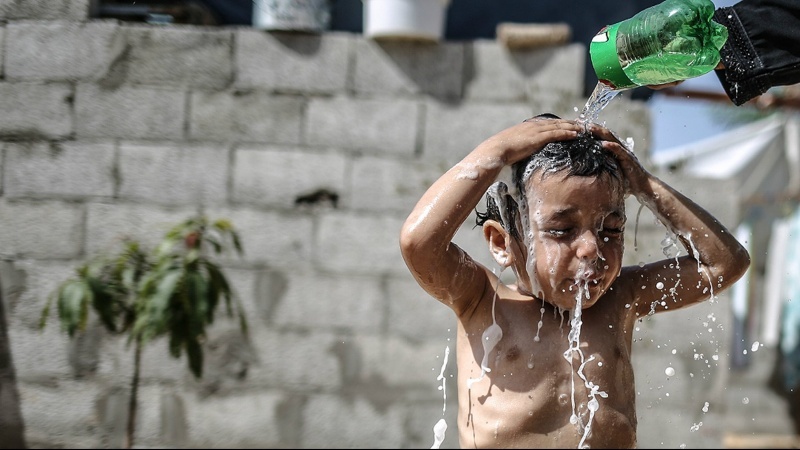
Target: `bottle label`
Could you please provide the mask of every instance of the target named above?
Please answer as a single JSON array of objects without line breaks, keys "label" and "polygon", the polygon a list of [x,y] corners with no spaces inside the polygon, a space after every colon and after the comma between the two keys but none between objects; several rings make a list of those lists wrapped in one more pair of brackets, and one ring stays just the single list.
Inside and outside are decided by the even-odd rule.
[{"label": "bottle label", "polygon": [[626,89],[638,86],[630,80],[624,72],[619,60],[619,56],[617,52],[617,35],[619,23],[604,27],[595,35],[590,44],[590,55],[593,67],[597,75],[600,82],[607,85],[613,89],[618,90]]}]

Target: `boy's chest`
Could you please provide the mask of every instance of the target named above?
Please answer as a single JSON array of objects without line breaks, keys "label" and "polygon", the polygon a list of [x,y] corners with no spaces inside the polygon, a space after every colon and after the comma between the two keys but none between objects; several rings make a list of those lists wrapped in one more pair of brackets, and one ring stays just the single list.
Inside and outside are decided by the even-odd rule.
[{"label": "boy's chest", "polygon": [[[584,389],[589,382],[602,390],[606,384],[613,391],[621,379],[632,379],[630,352],[630,337],[619,324],[595,315],[585,314],[583,320],[571,321],[569,317],[546,312],[537,314],[515,310],[508,311],[499,308],[495,311],[497,323],[503,335],[488,352],[487,365],[492,370],[491,377],[498,386],[505,384],[517,392],[534,390],[542,388],[560,392]],[[478,369],[487,348],[482,340],[477,338],[485,329],[471,332],[470,346],[473,359]],[[548,386],[540,386],[543,382]]]},{"label": "boy's chest", "polygon": [[[593,423],[614,435],[631,436],[635,416],[633,410],[635,394],[630,356],[624,337],[605,326],[582,324],[578,327],[557,317],[550,320],[537,318],[530,324],[519,315],[496,314],[503,336],[490,351],[487,361],[491,370],[481,382],[474,384],[469,395],[469,406],[477,431],[485,431],[489,434],[505,432],[509,436],[538,436],[551,440],[557,435],[568,440],[558,444],[573,447],[583,433],[571,423],[571,416],[577,415],[584,424],[589,423],[590,402],[597,401]],[[479,365],[484,355],[479,341],[471,341],[472,358],[463,358],[459,354],[459,373],[463,368],[470,371],[469,377],[476,377],[480,370]],[[481,424],[501,424],[493,430],[482,430]],[[465,367],[462,360],[469,360]],[[532,441],[531,445],[542,444]]]}]

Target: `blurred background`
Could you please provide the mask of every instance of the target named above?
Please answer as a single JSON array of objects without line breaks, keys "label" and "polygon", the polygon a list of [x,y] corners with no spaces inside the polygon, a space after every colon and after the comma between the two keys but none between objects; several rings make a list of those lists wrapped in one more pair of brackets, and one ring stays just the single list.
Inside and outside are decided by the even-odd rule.
[{"label": "blurred background", "polygon": [[[441,448],[457,448],[453,312],[428,297],[413,280],[399,254],[400,225],[423,192],[440,175],[485,138],[532,115],[547,112],[575,118],[598,83],[588,58],[588,42],[602,26],[626,19],[656,1],[444,0],[200,0],[194,1],[0,0],[0,448],[430,448],[434,443],[433,426],[442,418],[449,425]],[[754,265],[733,288],[689,309],[643,318],[633,338],[640,448],[797,448],[800,429],[798,310],[800,267],[800,136],[797,86],[779,87],[740,107],[732,106],[712,73],[660,92],[641,87],[620,93],[598,119],[634,145],[634,151],[650,170],[712,212],[749,247]],[[81,287],[66,294],[72,316],[47,305],[64,281],[78,279],[80,266],[98,256],[117,255],[129,239],[154,250],[171,227],[197,215],[228,219],[240,236],[243,252],[205,253],[223,272],[248,330],[220,304],[203,333],[191,334],[174,320],[176,305],[138,309],[122,304],[114,311],[79,302]],[[637,264],[665,258],[665,227],[631,199],[625,264]],[[122,325],[128,312],[165,333],[137,347],[136,327],[108,329],[102,315],[115,314]],[[490,268],[493,264],[471,216],[455,241]],[[414,13],[380,12],[381,3],[422,8]],[[63,319],[85,325],[72,336],[59,326]],[[219,277],[195,292],[220,289]],[[190,303],[210,308],[200,295]],[[197,233],[180,241],[194,246]]]}]

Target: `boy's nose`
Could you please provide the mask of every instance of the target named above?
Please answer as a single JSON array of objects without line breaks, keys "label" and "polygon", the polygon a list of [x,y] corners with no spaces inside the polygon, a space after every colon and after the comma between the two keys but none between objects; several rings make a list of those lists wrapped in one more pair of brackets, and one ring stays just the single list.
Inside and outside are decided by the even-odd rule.
[{"label": "boy's nose", "polygon": [[576,256],[580,259],[596,260],[599,256],[599,238],[596,233],[590,230],[586,230],[578,236]]}]

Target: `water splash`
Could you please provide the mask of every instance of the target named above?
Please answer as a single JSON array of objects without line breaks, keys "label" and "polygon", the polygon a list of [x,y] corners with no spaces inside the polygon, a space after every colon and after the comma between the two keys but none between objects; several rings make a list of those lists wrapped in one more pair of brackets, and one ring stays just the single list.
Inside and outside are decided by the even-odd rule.
[{"label": "water splash", "polygon": [[[576,304],[572,313],[572,318],[570,322],[571,328],[568,335],[569,347],[562,356],[573,366],[576,354],[580,361],[579,370],[572,370],[572,386],[571,391],[572,413],[569,421],[580,429],[584,432],[577,448],[584,448],[585,441],[591,433],[591,426],[595,413],[599,407],[597,396],[607,398],[608,394],[602,390],[591,381],[587,379],[583,372],[586,364],[594,359],[593,355],[586,359],[580,347],[580,335],[582,324],[582,298],[589,298],[589,280],[582,276],[587,271],[584,262],[579,269],[576,279],[577,290],[576,297]],[[589,391],[588,395],[589,399],[587,406],[589,417],[586,424],[582,423],[578,414],[575,389],[575,377],[576,373]]]},{"label": "water splash", "polygon": [[467,381],[467,385],[468,389],[471,389],[473,384],[483,379],[486,373],[491,372],[491,368],[488,367],[488,359],[490,353],[501,339],[503,335],[502,330],[496,321],[496,315],[495,310],[497,298],[497,291],[500,282],[500,278],[499,276],[496,284],[492,307],[492,319],[493,323],[483,332],[481,340],[482,342],[484,353],[481,364],[481,374],[476,378],[469,378]]},{"label": "water splash", "polygon": [[437,381],[441,381],[442,385],[438,388],[443,392],[443,415],[446,410],[446,379],[444,374],[445,372],[446,366],[448,362],[450,350],[449,346],[446,346],[445,351],[443,363],[441,368],[440,373],[437,378]]},{"label": "water splash", "polygon": [[445,419],[440,419],[435,425],[433,429],[434,435],[434,444],[429,448],[434,449],[439,449],[445,437],[445,432],[447,428],[447,424]]},{"label": "water splash", "polygon": [[586,126],[597,121],[600,113],[617,95],[620,91],[612,89],[612,88],[602,83],[597,83],[596,86],[580,114],[578,118],[578,122],[582,123]]}]

